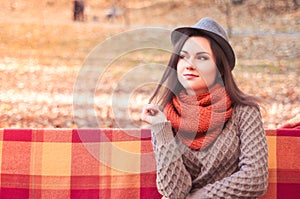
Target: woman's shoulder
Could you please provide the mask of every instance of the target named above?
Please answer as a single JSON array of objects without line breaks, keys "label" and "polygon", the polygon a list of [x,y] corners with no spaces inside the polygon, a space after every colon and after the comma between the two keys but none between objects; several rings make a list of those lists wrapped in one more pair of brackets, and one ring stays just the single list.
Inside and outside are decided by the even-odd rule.
[{"label": "woman's shoulder", "polygon": [[261,118],[260,108],[259,105],[252,105],[236,104],[238,105],[234,105],[234,111],[235,119],[241,121],[250,121],[259,118]]},{"label": "woman's shoulder", "polygon": [[233,108],[235,112],[240,113],[252,113],[256,112],[258,113],[260,112],[260,108],[259,105],[251,105],[239,104],[235,104]]},{"label": "woman's shoulder", "polygon": [[[233,113],[232,122],[235,126],[237,129],[238,135],[241,136],[241,139],[249,138],[256,135],[256,133],[260,133],[264,132],[263,126],[263,122],[262,117],[260,112],[260,108],[259,106],[247,105],[235,105]],[[257,132],[255,133],[252,132]]]}]

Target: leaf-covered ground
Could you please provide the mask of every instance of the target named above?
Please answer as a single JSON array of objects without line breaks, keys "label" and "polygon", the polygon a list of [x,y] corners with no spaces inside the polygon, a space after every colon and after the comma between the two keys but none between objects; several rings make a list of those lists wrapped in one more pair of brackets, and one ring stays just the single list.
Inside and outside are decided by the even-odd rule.
[{"label": "leaf-covered ground", "polygon": [[[191,8],[188,4],[171,4],[163,3],[150,8],[131,10],[131,27],[127,27],[122,24],[122,19],[111,24],[102,21],[98,22],[93,21],[78,23],[71,21],[71,5],[65,2],[61,5],[44,5],[34,11],[40,18],[31,15],[31,7],[21,1],[14,1],[20,3],[13,9],[4,3],[4,11],[0,15],[0,128],[70,128],[94,126],[107,127],[139,127],[143,125],[139,119],[142,106],[146,103],[154,85],[145,85],[141,83],[146,78],[152,77],[156,80],[160,75],[161,69],[157,69],[155,64],[167,64],[167,55],[158,56],[156,52],[137,52],[115,59],[98,81],[92,96],[84,90],[76,90],[74,85],[78,85],[78,76],[82,71],[86,58],[95,46],[114,35],[129,30],[140,27],[132,23],[138,23],[144,27],[158,24],[162,27],[174,27],[180,24],[191,24],[191,19],[212,13],[225,25],[224,14],[215,7],[210,7],[205,4],[197,5],[206,7],[202,12],[185,12]],[[268,10],[244,5],[233,10],[233,15],[237,15],[233,29],[237,33],[231,40],[235,48],[238,59],[238,64],[234,72],[237,81],[244,92],[263,98],[262,112],[265,128],[276,128],[290,119],[300,114],[300,71],[299,22],[300,11],[292,11],[288,14],[277,14]],[[81,84],[96,84],[87,76]],[[178,13],[189,13],[183,18],[177,19]],[[146,69],[135,74],[134,67]],[[138,16],[151,16],[154,11],[159,14],[152,17],[142,18]],[[111,56],[109,49],[105,55],[101,54],[97,57]],[[87,104],[73,106],[82,100]],[[133,45],[125,41],[119,45]],[[168,8],[170,13],[161,11]],[[155,65],[146,68],[151,62]],[[261,13],[254,13],[260,9]],[[270,19],[265,23],[266,18]]]},{"label": "leaf-covered ground", "polygon": [[[94,100],[94,107],[97,117],[89,119],[90,117],[86,107],[82,107],[82,112],[78,113],[78,109],[75,111],[78,117],[83,117],[74,121],[74,111],[73,107],[74,99],[74,87],[77,76],[82,66],[78,65],[67,66],[61,65],[55,67],[51,66],[41,65],[33,60],[21,60],[7,58],[0,61],[0,77],[1,81],[0,90],[0,109],[1,113],[0,120],[0,126],[5,127],[22,128],[26,127],[39,128],[74,128],[80,126],[85,126],[94,125],[95,121],[100,127],[138,127],[142,125],[139,120],[139,116],[143,105],[147,102],[147,98],[150,93],[143,90],[128,91],[120,89],[116,91],[116,85],[119,80],[111,77],[106,73],[103,81],[108,85],[100,84]],[[300,113],[299,80],[297,74],[289,72],[273,73],[262,71],[249,72],[242,68],[234,73],[243,90],[246,92],[263,98],[264,102],[262,112],[264,123],[266,128],[274,128]],[[124,96],[125,105],[119,108],[119,103],[114,102],[115,95],[119,101]]]}]

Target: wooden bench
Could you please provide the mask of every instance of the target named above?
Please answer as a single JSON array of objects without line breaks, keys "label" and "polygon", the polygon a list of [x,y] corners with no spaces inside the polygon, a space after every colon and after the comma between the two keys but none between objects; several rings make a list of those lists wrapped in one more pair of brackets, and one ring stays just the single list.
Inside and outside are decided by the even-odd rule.
[{"label": "wooden bench", "polygon": [[[0,198],[94,198],[149,198],[153,199],[161,197],[156,188],[155,177],[155,161],[151,143],[150,130],[146,129],[60,129],[0,129],[0,158],[1,162],[0,167],[1,174],[0,179]],[[299,130],[281,129],[277,130],[266,130],[269,148],[269,183],[268,192],[261,198],[300,198],[300,134]]]}]

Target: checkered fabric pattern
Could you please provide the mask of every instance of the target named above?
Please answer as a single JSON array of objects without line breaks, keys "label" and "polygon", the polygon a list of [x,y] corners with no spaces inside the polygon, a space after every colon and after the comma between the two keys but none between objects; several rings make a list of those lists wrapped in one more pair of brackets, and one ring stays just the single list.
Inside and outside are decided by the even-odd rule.
[{"label": "checkered fabric pattern", "polygon": [[[156,188],[155,160],[151,145],[150,130],[93,129],[0,129],[0,172],[0,198],[64,198],[87,198],[91,199],[98,198],[118,198],[127,199],[146,198],[157,199],[161,197]],[[300,198],[300,129],[267,130],[267,136],[269,151],[269,185],[267,193],[262,198],[281,198],[286,199]]]},{"label": "checkered fabric pattern", "polygon": [[269,184],[267,193],[261,198],[276,199],[300,199],[300,135],[300,129],[296,128],[282,128],[284,129],[270,130],[266,131],[267,135],[269,156],[269,178],[268,180]]},{"label": "checkered fabric pattern", "polygon": [[161,198],[156,188],[155,160],[150,139],[150,130],[134,130],[102,129],[95,130],[53,129],[0,129],[0,158],[1,162],[0,167],[1,172],[0,181],[0,198],[47,198],[56,199],[61,198],[65,199],[70,198],[87,198],[91,199],[98,198],[120,198],[124,199],[147,198]]}]

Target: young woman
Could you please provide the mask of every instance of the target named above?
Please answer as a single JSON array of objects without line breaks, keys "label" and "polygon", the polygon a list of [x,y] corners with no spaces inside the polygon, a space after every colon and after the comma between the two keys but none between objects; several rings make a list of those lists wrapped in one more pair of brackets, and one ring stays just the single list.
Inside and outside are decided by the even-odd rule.
[{"label": "young woman", "polygon": [[141,119],[151,125],[153,149],[155,153],[157,165],[157,186],[160,193],[166,198],[255,198],[264,194],[267,188],[268,172],[268,157],[266,137],[258,104],[256,99],[243,93],[237,86],[232,75],[232,71],[235,65],[235,55],[229,43],[224,29],[216,22],[209,18],[202,18],[195,26],[177,28],[172,32],[171,37],[174,49],[168,65],[159,85],[150,100],[143,110]]}]

